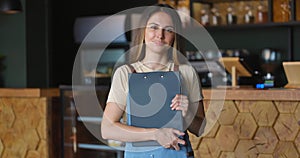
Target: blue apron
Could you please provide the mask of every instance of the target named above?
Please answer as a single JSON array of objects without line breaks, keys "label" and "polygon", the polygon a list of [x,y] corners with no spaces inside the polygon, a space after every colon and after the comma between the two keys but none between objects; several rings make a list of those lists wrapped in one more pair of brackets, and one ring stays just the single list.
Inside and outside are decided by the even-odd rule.
[{"label": "blue apron", "polygon": [[[186,131],[185,134],[183,137],[184,141],[185,139],[186,144],[184,145],[179,144],[180,150],[177,151],[173,149],[164,148],[164,147],[157,145],[159,146],[145,147],[137,147],[132,145],[132,143],[126,143],[124,157],[127,158],[194,158],[194,154],[192,149],[188,134]],[[130,65],[128,65],[132,71],[132,73],[136,73],[135,69]],[[185,87],[183,87],[183,93],[187,95]],[[174,71],[178,71],[178,67],[176,66],[173,68],[177,70]],[[129,120],[127,123],[130,122]]]}]

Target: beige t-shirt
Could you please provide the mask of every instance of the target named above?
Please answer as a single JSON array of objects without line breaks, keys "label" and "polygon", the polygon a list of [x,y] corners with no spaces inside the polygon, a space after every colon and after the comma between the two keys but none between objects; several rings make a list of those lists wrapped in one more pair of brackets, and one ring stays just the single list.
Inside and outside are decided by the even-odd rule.
[{"label": "beige t-shirt", "polygon": [[[128,65],[123,65],[116,69],[115,73],[114,73],[110,91],[108,97],[107,102],[112,102],[117,103],[124,111],[126,107],[126,102],[128,90],[128,73],[131,73],[131,70]],[[190,102],[197,102],[203,98],[200,83],[200,81],[196,72],[195,71],[192,66],[184,64],[183,64],[179,66],[179,71],[182,77],[182,87],[187,91],[187,95],[189,99]],[[142,63],[141,62],[137,62],[132,64],[137,73],[142,72],[149,72],[153,71],[153,70],[149,68]],[[170,62],[162,69],[158,71],[167,71],[174,70],[174,63]]]}]

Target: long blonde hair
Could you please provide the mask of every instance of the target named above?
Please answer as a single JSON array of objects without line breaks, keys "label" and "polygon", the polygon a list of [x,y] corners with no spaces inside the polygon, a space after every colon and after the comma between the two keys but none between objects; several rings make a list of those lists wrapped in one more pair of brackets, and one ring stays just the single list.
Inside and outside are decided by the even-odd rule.
[{"label": "long blonde hair", "polygon": [[174,41],[169,50],[169,57],[172,58],[172,59],[174,63],[179,65],[180,64],[177,53],[179,52],[183,53],[183,47],[182,36],[181,38],[180,34],[182,31],[182,24],[179,16],[176,10],[170,6],[165,4],[158,4],[153,6],[149,6],[143,13],[140,19],[139,24],[139,28],[132,30],[135,32],[135,36],[133,39],[131,53],[131,58],[132,62],[136,62],[141,60],[144,58],[145,54],[145,45],[144,41],[145,35],[145,31],[146,25],[149,19],[154,13],[159,12],[163,12],[169,15],[172,19],[174,26],[175,31],[174,29],[175,36]]}]

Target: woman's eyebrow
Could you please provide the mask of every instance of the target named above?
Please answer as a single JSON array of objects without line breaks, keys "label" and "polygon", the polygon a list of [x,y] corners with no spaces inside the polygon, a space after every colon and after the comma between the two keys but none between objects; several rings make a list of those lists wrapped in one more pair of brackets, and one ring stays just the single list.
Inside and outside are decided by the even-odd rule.
[{"label": "woman's eyebrow", "polygon": [[[148,25],[154,25],[152,24],[156,25],[160,26],[160,25],[154,22],[150,22],[152,23],[148,23]],[[170,27],[174,29],[174,26],[170,25],[171,26],[168,25],[163,28],[167,28]]]}]

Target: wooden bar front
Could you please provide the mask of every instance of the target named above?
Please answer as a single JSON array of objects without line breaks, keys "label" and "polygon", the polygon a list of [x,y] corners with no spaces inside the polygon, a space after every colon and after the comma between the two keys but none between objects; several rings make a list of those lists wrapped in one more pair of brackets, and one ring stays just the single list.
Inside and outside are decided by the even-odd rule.
[{"label": "wooden bar front", "polygon": [[256,158],[277,158],[281,157],[296,158],[300,156],[300,90],[290,89],[258,90],[254,89],[241,89],[203,89],[205,108],[206,111],[212,104],[220,103],[220,104],[224,103],[220,114],[216,122],[211,130],[207,134],[202,137],[191,136],[192,145],[195,151],[195,158],[241,158],[245,157]]},{"label": "wooden bar front", "polygon": [[[7,158],[42,158],[59,157],[60,148],[59,143],[60,142],[59,135],[60,134],[58,129],[60,121],[55,115],[60,115],[54,112],[61,107],[59,105],[54,107],[54,103],[59,103],[59,89],[45,89],[45,90],[36,88],[16,89],[1,88],[0,91],[0,157]],[[55,138],[58,142],[54,142]]]}]

